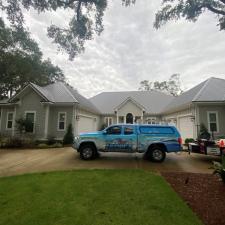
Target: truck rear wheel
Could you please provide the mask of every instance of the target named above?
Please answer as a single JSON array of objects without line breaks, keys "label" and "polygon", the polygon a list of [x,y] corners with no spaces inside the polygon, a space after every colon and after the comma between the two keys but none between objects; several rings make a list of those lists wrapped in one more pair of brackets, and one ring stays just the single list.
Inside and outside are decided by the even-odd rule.
[{"label": "truck rear wheel", "polygon": [[157,147],[153,147],[149,152],[149,157],[151,161],[156,162],[163,162],[165,159],[166,155],[165,151],[161,148],[156,146]]},{"label": "truck rear wheel", "polygon": [[80,147],[80,158],[84,160],[90,160],[96,158],[96,150],[94,146],[90,144],[86,144]]}]

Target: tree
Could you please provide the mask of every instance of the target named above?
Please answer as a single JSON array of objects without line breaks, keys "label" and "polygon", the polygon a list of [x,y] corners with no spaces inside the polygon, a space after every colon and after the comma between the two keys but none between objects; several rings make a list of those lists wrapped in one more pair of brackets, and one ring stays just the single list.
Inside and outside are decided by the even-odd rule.
[{"label": "tree", "polygon": [[54,82],[57,80],[64,81],[65,79],[64,75],[62,71],[59,67],[53,65],[50,60],[42,60],[42,54],[37,44],[34,40],[30,38],[30,34],[22,29],[17,27],[10,28],[6,27],[4,22],[0,17],[0,73],[1,77],[0,84],[0,98],[4,98],[12,95],[24,86],[30,82],[35,83],[39,85],[46,85]]},{"label": "tree", "polygon": [[139,90],[144,91],[158,90],[172,95],[174,96],[178,96],[179,95],[183,92],[181,88],[180,75],[178,74],[172,74],[168,81],[158,82],[160,81],[151,82],[147,80],[144,80],[140,82],[140,86]]},{"label": "tree", "polygon": [[209,11],[217,15],[218,21],[218,25],[220,26],[220,30],[224,30],[225,28],[225,0],[176,0],[178,1],[172,0],[162,0],[162,4],[161,8],[156,14],[155,18],[154,27],[157,29],[171,20],[178,20],[182,18],[183,18],[189,21],[193,22],[197,21],[198,17],[203,13],[207,11]]},{"label": "tree", "polygon": [[[56,11],[59,9],[69,10],[73,12],[73,15],[68,25],[64,27],[59,27],[53,24],[47,30],[48,36],[54,40],[52,41],[59,46],[59,49],[65,51],[69,56],[71,60],[80,53],[84,51],[84,45],[85,41],[92,39],[96,35],[100,35],[104,29],[103,24],[103,20],[104,12],[107,7],[108,0],[42,0],[0,0],[0,10],[4,11],[7,15],[8,20],[12,26],[24,29],[24,25],[25,23],[23,13],[24,9],[27,10],[34,9],[40,13],[48,11]],[[124,6],[128,6],[135,3],[136,0],[121,0]]]},{"label": "tree", "polygon": [[63,144],[68,145],[69,144],[73,144],[74,140],[74,137],[72,129],[72,124],[69,124],[68,129],[67,127],[67,131],[65,135],[63,140]]}]

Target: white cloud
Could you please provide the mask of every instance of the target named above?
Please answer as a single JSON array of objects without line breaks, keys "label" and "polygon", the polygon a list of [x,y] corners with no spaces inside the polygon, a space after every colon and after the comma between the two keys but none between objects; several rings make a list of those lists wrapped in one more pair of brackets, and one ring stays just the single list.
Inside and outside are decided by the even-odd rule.
[{"label": "white cloud", "polygon": [[167,80],[172,73],[180,73],[182,77],[183,86],[187,89],[212,76],[225,78],[225,62],[224,64],[225,51],[224,32],[220,31],[216,26],[217,22],[215,16],[209,13],[202,15],[196,23],[189,23],[185,21],[172,22],[156,31],[153,27],[154,15],[159,5],[159,1],[138,0],[135,6],[126,8],[121,5],[121,0],[117,0],[110,3],[104,18],[105,29],[101,36],[97,37],[93,40],[86,43],[86,48],[85,53],[80,55],[72,62],[68,61],[68,55],[57,52],[57,48],[46,35],[48,26],[52,23],[65,27],[72,13],[68,11],[61,11],[39,15],[33,11],[28,12],[26,17],[28,26],[33,36],[38,42],[46,58],[49,57],[52,61],[63,69],[70,83],[83,94],[88,97],[103,91],[130,90],[137,90],[140,81],[146,79],[153,80]]}]

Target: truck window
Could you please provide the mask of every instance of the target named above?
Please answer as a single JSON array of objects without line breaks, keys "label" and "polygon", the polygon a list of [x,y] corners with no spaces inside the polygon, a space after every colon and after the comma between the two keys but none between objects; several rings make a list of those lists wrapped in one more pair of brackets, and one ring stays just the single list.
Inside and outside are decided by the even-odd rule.
[{"label": "truck window", "polygon": [[106,134],[115,135],[120,135],[121,133],[121,127],[119,126],[115,126],[108,128],[106,132],[108,133]]},{"label": "truck window", "polygon": [[124,127],[124,135],[130,135],[134,133],[133,127]]},{"label": "truck window", "polygon": [[174,130],[170,127],[152,127],[148,126],[150,127],[140,127],[140,133],[145,134],[173,134],[174,132]]}]

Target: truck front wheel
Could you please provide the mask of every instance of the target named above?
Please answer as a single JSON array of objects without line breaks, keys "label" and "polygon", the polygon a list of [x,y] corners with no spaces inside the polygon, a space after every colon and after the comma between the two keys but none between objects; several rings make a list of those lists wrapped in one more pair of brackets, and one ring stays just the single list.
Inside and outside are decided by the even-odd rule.
[{"label": "truck front wheel", "polygon": [[93,145],[88,144],[84,144],[86,145],[81,146],[80,151],[80,158],[84,160],[90,160],[95,158],[96,156],[96,150]]},{"label": "truck front wheel", "polygon": [[156,162],[163,162],[165,160],[166,154],[164,150],[162,148],[158,147],[156,147],[152,148],[149,152],[149,157],[151,161]]}]

